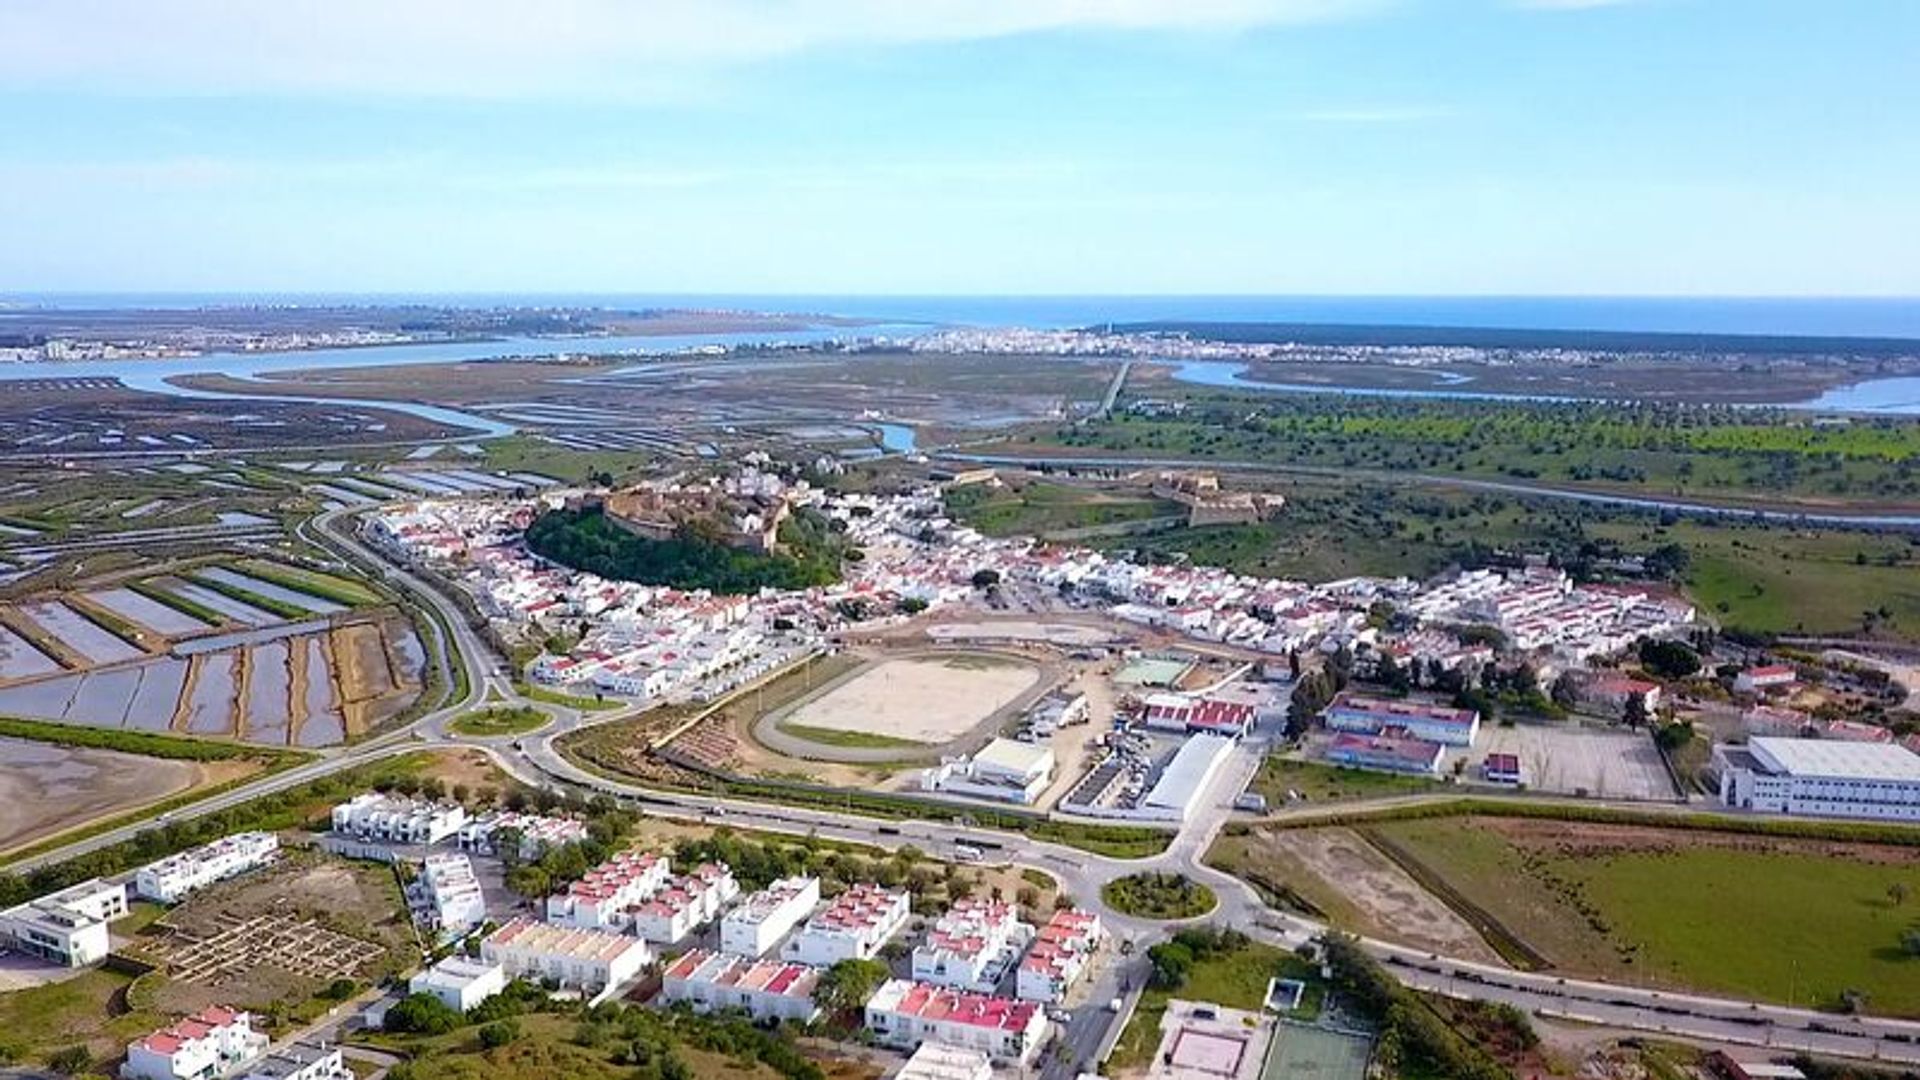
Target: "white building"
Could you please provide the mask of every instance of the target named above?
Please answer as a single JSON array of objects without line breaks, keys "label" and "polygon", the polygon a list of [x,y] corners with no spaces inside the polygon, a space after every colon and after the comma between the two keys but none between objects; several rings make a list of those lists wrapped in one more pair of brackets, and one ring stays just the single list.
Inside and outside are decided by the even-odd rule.
[{"label": "white building", "polygon": [[1231,756],[1235,741],[1224,736],[1200,734],[1189,737],[1180,747],[1141,802],[1142,816],[1183,821]]},{"label": "white building", "polygon": [[508,980],[504,967],[500,964],[476,960],[460,955],[451,955],[411,977],[408,984],[409,994],[424,993],[430,994],[452,1009],[463,1013],[504,990]]},{"label": "white building", "polygon": [[420,881],[421,890],[432,907],[435,924],[446,935],[457,936],[483,923],[487,917],[485,898],[469,857],[464,854],[446,852],[430,855],[424,860]]},{"label": "white building", "polygon": [[355,1075],[345,1063],[339,1047],[305,1042],[298,1042],[272,1050],[248,1068],[242,1080],[350,1080]]},{"label": "white building", "polygon": [[991,1080],[993,1073],[990,1059],[984,1053],[931,1041],[922,1043],[892,1080]]},{"label": "white building", "polygon": [[1920,822],[1920,756],[1896,744],[1755,736],[1745,746],[1725,744],[1715,746],[1713,763],[1721,781],[1719,793],[1723,805],[1767,812]]},{"label": "white building", "polygon": [[922,789],[970,797],[1030,804],[1037,800],[1052,781],[1056,765],[1055,753],[1050,747],[996,737],[970,758],[961,757],[925,771],[922,775]]},{"label": "white building", "polygon": [[369,791],[333,808],[330,825],[334,833],[355,839],[407,845],[427,845],[436,844],[455,835],[467,820],[466,810],[458,804],[430,802]]},{"label": "white building", "polygon": [[635,977],[652,958],[649,946],[638,939],[606,931],[553,926],[522,917],[508,922],[483,940],[481,952],[484,961],[502,966],[509,977],[554,981],[563,987],[588,990],[602,990],[620,986]]},{"label": "white building", "polygon": [[811,913],[820,900],[819,879],[808,876],[782,879],[755,893],[725,915],[721,923],[721,947],[723,951],[743,956],[758,957],[776,944]]},{"label": "white building", "polygon": [[816,915],[787,943],[782,954],[785,959],[819,967],[827,967],[842,960],[871,958],[905,923],[911,914],[909,895],[903,891],[891,891],[876,885],[861,883],[853,886],[833,899],[827,907]]},{"label": "white building", "polygon": [[0,933],[9,939],[13,948],[66,967],[78,967],[104,961],[111,950],[110,923],[128,913],[126,886],[93,879],[42,897],[0,913]]},{"label": "white building", "polygon": [[1083,976],[1098,948],[1103,935],[1103,928],[1097,915],[1077,909],[1057,910],[1039,933],[1021,963],[1016,976],[1016,995],[1023,999],[1047,1003],[1062,1001],[1070,987]]},{"label": "white building", "polygon": [[970,898],[956,902],[935,924],[924,941],[912,954],[912,977],[919,982],[990,994],[1034,934],[1033,928],[1019,920],[1017,907],[1002,902]]},{"label": "white building", "polygon": [[584,929],[612,928],[624,929],[631,923],[630,911],[660,889],[669,875],[670,865],[666,857],[648,852],[628,851],[615,855],[546,901],[547,921],[560,925]]},{"label": "white building", "polygon": [[897,979],[886,982],[866,1005],[866,1025],[880,1043],[902,1049],[914,1048],[931,1041],[983,1053],[993,1060],[1006,1065],[1025,1066],[1031,1063],[1043,1043],[1048,1023],[1038,1003],[993,997]]},{"label": "white building", "polygon": [[221,1007],[210,1007],[151,1034],[129,1046],[121,1074],[129,1080],[210,1080],[232,1073],[265,1052],[270,1041],[265,1034],[253,1031],[249,1013]]},{"label": "white building", "polygon": [[586,824],[576,819],[501,811],[487,814],[467,822],[458,832],[457,841],[462,850],[486,856],[497,856],[496,838],[505,829],[519,836],[518,853],[523,861],[532,861],[548,848],[585,839],[589,833]]},{"label": "white building", "polygon": [[708,863],[696,868],[689,874],[671,878],[649,898],[628,911],[631,931],[644,940],[659,944],[674,944],[696,928],[717,916],[724,905],[739,896],[739,886],[725,864]]},{"label": "white building", "polygon": [[757,1020],[776,1019],[804,1023],[817,1019],[821,1011],[813,1001],[813,992],[820,978],[817,969],[793,963],[762,960],[696,949],[678,958],[664,971],[663,994],[666,1002],[688,1002],[699,1012],[735,1008],[744,1009]]},{"label": "white building", "polygon": [[164,904],[174,904],[191,892],[271,862],[279,848],[278,836],[269,832],[256,831],[236,834],[168,857],[146,865],[135,872],[134,891],[141,898]]}]

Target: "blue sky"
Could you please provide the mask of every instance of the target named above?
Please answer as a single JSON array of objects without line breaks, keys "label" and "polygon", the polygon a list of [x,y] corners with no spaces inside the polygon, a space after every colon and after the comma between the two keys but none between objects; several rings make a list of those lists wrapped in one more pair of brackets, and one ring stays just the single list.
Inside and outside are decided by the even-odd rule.
[{"label": "blue sky", "polygon": [[0,6],[0,289],[693,292],[1920,295],[1920,4],[1905,0],[553,0],[538,5],[482,0],[9,0]]}]

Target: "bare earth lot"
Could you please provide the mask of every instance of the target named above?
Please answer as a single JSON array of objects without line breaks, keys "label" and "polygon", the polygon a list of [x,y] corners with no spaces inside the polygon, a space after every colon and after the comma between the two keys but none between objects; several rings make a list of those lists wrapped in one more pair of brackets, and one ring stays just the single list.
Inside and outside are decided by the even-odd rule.
[{"label": "bare earth lot", "polygon": [[55,746],[24,740],[0,738],[0,850],[6,850],[95,818],[162,799],[205,781],[207,766],[190,762],[151,758],[113,751]]},{"label": "bare earth lot", "polygon": [[950,742],[966,734],[1032,687],[1041,673],[1031,665],[999,657],[953,656],[885,660],[798,707],[782,720],[795,726],[878,735],[934,745]]},{"label": "bare earth lot", "polygon": [[1671,800],[1678,797],[1649,734],[1621,729],[1586,728],[1567,724],[1522,724],[1512,727],[1484,726],[1475,758],[1491,753],[1511,753],[1520,757],[1528,785],[1531,789],[1612,799]]}]

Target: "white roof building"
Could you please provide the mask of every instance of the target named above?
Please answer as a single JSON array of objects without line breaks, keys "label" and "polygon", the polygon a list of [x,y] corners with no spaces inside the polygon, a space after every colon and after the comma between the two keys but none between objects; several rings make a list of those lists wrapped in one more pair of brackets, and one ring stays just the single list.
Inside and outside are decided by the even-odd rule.
[{"label": "white roof building", "polygon": [[1720,797],[1723,805],[1768,812],[1920,822],[1920,756],[1898,744],[1755,736],[1745,746],[1725,744],[1714,747],[1714,764],[1720,778]]},{"label": "white roof building", "polygon": [[743,956],[758,957],[776,944],[809,915],[820,900],[820,884],[817,878],[806,876],[778,880],[756,893],[725,914],[721,923],[721,947],[723,951]]},{"label": "white roof building", "polygon": [[333,808],[330,825],[335,833],[361,840],[373,840],[412,845],[432,845],[454,836],[467,820],[466,810],[458,804],[430,802],[369,791]]},{"label": "white roof building", "polygon": [[992,1066],[989,1057],[981,1052],[931,1041],[920,1045],[892,1080],[992,1080]]},{"label": "white roof building", "polygon": [[411,977],[408,984],[409,993],[426,993],[432,995],[450,1008],[463,1013],[504,990],[508,980],[503,965],[452,954]]},{"label": "white roof building", "polygon": [[236,834],[168,857],[146,865],[136,872],[134,883],[136,894],[144,899],[167,904],[176,903],[187,894],[270,862],[278,851],[279,843],[275,833],[255,831]]},{"label": "white roof building", "polygon": [[652,958],[649,946],[638,939],[601,930],[569,928],[542,923],[526,918],[516,918],[498,929],[482,941],[482,960],[502,966],[510,977],[553,981],[564,987],[603,991],[615,988],[634,978]]},{"label": "white roof building", "polygon": [[94,878],[0,913],[0,934],[8,938],[14,948],[57,964],[77,968],[105,960],[111,949],[110,922],[128,914],[126,886]]},{"label": "white roof building", "polygon": [[434,923],[445,935],[457,936],[483,923],[487,917],[485,898],[469,857],[464,854],[446,852],[429,855],[424,861],[419,884],[433,911]]},{"label": "white roof building", "polygon": [[1200,734],[1189,737],[1180,747],[1142,803],[1144,807],[1159,811],[1176,820],[1184,820],[1227,760],[1235,744],[1233,740],[1222,736]]}]

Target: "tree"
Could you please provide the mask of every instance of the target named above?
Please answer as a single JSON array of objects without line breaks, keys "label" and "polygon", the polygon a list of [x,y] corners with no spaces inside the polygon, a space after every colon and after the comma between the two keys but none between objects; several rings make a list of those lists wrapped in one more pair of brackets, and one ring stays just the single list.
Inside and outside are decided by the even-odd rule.
[{"label": "tree", "polygon": [[1887,885],[1886,894],[1891,902],[1896,906],[1903,906],[1910,894],[1910,887],[1904,881],[1897,881]]},{"label": "tree", "polygon": [[1920,928],[1910,928],[1903,931],[1900,938],[1902,950],[1910,957],[1920,957]]},{"label": "tree", "polygon": [[485,1024],[478,1029],[478,1036],[480,1043],[484,1048],[491,1049],[506,1045],[519,1037],[520,1029],[516,1020],[504,1019]]},{"label": "tree", "polygon": [[813,993],[813,1000],[828,1014],[844,1014],[862,1008],[890,975],[887,965],[877,960],[867,959],[850,959],[837,962],[820,976]]},{"label": "tree", "polygon": [[1701,658],[1697,652],[1682,642],[1648,638],[1640,642],[1638,650],[1639,659],[1647,671],[1661,678],[1680,679],[1689,677],[1701,670]]},{"label": "tree", "polygon": [[984,568],[975,572],[971,578],[971,584],[978,589],[989,589],[999,584],[1001,580],[1000,572],[991,568]]},{"label": "tree", "polygon": [[1148,954],[1151,970],[1148,983],[1153,988],[1163,990],[1178,990],[1183,986],[1195,960],[1192,950],[1180,942],[1165,942],[1149,947]]},{"label": "tree", "polygon": [[1650,721],[1644,696],[1639,694],[1630,692],[1625,696],[1622,719],[1629,728],[1638,729],[1647,725]]},{"label": "tree", "polygon": [[1297,738],[1311,726],[1311,720],[1327,707],[1334,693],[1331,681],[1325,672],[1317,670],[1305,675],[1296,682],[1291,696],[1286,730],[1289,737]]},{"label": "tree", "polygon": [[389,1032],[434,1035],[444,1034],[455,1029],[462,1021],[462,1015],[431,994],[415,992],[388,1009],[384,1022],[384,1029]]},{"label": "tree", "polygon": [[521,865],[514,867],[507,872],[505,882],[509,889],[522,897],[530,899],[539,899],[552,892],[552,882],[547,872],[538,865]]}]

